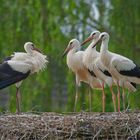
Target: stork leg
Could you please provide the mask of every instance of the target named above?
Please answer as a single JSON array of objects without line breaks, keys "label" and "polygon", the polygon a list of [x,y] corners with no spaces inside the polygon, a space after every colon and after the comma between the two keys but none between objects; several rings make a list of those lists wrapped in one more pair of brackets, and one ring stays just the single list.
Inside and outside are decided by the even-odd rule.
[{"label": "stork leg", "polygon": [[89,109],[91,113],[91,90],[90,85],[88,89],[89,101]]},{"label": "stork leg", "polygon": [[16,99],[17,111],[18,115],[20,112],[20,92],[19,87],[16,87]]},{"label": "stork leg", "polygon": [[117,86],[118,94],[117,92],[118,104],[118,112],[120,112],[120,90],[119,81],[117,81]]},{"label": "stork leg", "polygon": [[112,85],[111,84],[110,89],[112,96],[113,103],[115,113],[116,111],[116,97],[113,91]]},{"label": "stork leg", "polygon": [[122,91],[123,91],[122,95],[123,103],[123,110],[125,110],[125,94],[124,83],[122,86]]},{"label": "stork leg", "polygon": [[76,84],[76,92],[75,99],[74,112],[76,112],[76,108],[78,96],[78,86]]},{"label": "stork leg", "polygon": [[105,101],[106,99],[104,89],[104,83],[102,83],[102,111],[105,112]]}]

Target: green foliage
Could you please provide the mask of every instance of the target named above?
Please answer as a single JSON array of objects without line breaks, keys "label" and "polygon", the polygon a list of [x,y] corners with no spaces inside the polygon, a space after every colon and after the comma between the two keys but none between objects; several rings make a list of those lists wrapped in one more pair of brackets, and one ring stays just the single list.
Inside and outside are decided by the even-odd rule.
[{"label": "green foliage", "polygon": [[[75,94],[75,77],[73,73],[69,71],[66,65],[66,61],[61,56],[70,39],[75,38],[79,39],[80,41],[87,37],[93,30],[97,29],[101,31],[106,31],[110,33],[110,50],[119,53],[135,60],[139,64],[140,64],[138,46],[140,43],[140,30],[139,26],[140,20],[140,3],[136,0],[130,0],[124,1],[120,0],[114,1],[109,0],[93,1],[89,0],[89,1],[78,0],[74,1],[64,0],[66,1],[50,0],[46,1],[44,0],[36,1],[32,0],[26,1],[12,0],[14,1],[6,0],[8,1],[1,0],[0,13],[1,24],[0,25],[0,51],[1,61],[5,56],[9,56],[13,51],[24,51],[23,46],[25,42],[30,41],[34,42],[48,57],[49,61],[48,68],[43,72],[38,74],[34,74],[24,81],[21,87],[22,101],[22,111],[29,111],[33,110],[40,111],[56,111],[60,112],[69,111],[73,111]],[[84,103],[85,105],[85,110],[89,110],[88,87],[86,84],[82,84],[79,90],[79,98],[77,107],[77,111],[84,110]],[[97,111],[102,111],[102,95],[101,91],[92,90],[92,110]],[[8,106],[10,111],[15,112],[16,108],[15,92],[17,92],[14,85],[9,88],[10,98]],[[134,109],[140,107],[138,90],[137,94],[129,94],[130,106]],[[108,88],[105,90],[106,96],[106,111],[113,111],[113,107],[111,95]]]}]

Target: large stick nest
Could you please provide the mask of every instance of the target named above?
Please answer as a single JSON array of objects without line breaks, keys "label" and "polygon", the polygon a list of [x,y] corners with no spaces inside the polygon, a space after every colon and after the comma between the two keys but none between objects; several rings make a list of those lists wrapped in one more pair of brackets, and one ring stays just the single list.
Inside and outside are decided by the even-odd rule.
[{"label": "large stick nest", "polygon": [[140,139],[140,112],[107,113],[89,113],[81,112],[83,113],[78,113],[60,114],[54,113],[32,114],[22,114],[18,115],[16,114],[11,114],[1,115],[0,118],[0,136],[1,140],[33,140],[60,139],[89,139],[87,140],[94,139],[110,139],[121,140],[119,139],[126,140],[124,139],[133,140]]}]

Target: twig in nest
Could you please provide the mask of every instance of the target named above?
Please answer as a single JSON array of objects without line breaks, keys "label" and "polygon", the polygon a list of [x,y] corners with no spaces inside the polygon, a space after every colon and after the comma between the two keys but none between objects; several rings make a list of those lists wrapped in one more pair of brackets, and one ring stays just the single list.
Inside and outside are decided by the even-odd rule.
[{"label": "twig in nest", "polygon": [[99,135],[103,128],[104,127],[100,128],[98,132],[94,135],[93,140]]}]

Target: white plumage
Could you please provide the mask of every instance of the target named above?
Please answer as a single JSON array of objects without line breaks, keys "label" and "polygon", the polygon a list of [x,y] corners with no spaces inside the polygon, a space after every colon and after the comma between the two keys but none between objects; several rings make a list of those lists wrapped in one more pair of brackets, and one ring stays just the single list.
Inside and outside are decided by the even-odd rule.
[{"label": "white plumage", "polygon": [[119,81],[117,80],[124,82],[128,81],[130,82],[139,83],[137,82],[132,80],[133,79],[133,76],[130,76],[131,81],[130,79],[129,81],[128,79],[129,75],[125,75],[121,74],[121,71],[125,71],[128,72],[134,69],[136,66],[133,61],[125,57],[115,53],[113,53],[109,51],[108,52],[108,47],[109,35],[105,32],[104,32],[100,35],[99,40],[102,40],[100,55],[101,60],[104,65],[109,71],[112,75],[114,77],[115,81]]},{"label": "white plumage", "polygon": [[[88,84],[93,88],[101,88],[101,87],[98,80],[95,77],[91,76],[91,75],[88,70],[83,63],[83,59],[84,51],[76,51],[79,50],[80,46],[80,42],[76,39],[72,39],[69,43],[67,48],[65,52],[69,54],[67,54],[67,64],[70,69],[75,73],[76,77],[76,81],[78,86],[80,86],[80,82],[84,82]],[[67,51],[68,49],[68,52]]]},{"label": "white plumage", "polygon": [[[133,72],[132,70],[136,68],[136,66],[133,62],[133,61],[123,56],[113,53],[109,52],[108,49],[109,36],[108,33],[104,32],[102,33],[101,33],[98,40],[93,46],[94,47],[100,41],[102,41],[100,52],[100,57],[102,62],[107,69],[111,74],[112,75],[114,80],[117,85],[118,89],[119,90],[119,89],[120,83],[121,85],[126,87],[130,90],[135,91],[136,89],[130,82],[138,83],[137,80],[133,80],[137,78]],[[118,109],[120,112],[120,105],[119,101],[120,95],[119,91],[118,92]],[[132,74],[130,77],[128,73],[132,73]],[[122,74],[123,73],[125,74]]]},{"label": "white plumage", "polygon": [[17,90],[16,94],[17,102],[17,110],[19,113],[20,109],[20,103],[19,99],[20,97],[19,88],[23,80],[29,76],[29,75],[37,72],[37,73],[42,70],[44,70],[48,63],[47,56],[42,54],[35,46],[32,42],[27,42],[26,44],[25,42],[24,48],[26,52],[16,52],[12,55],[4,60],[3,63],[0,64],[0,89],[4,88],[11,85],[15,83],[16,85]]},{"label": "white plumage", "polygon": [[[67,54],[67,64],[70,69],[75,73],[76,79],[76,85],[79,86],[80,86],[81,81],[82,82],[84,82],[90,85],[91,88],[96,88],[100,89],[101,87],[99,82],[97,78],[92,76],[88,70],[83,63],[83,59],[84,51],[76,51],[80,49],[80,42],[76,39],[72,39],[69,43],[63,55]],[[77,93],[76,91],[75,106],[76,108],[77,97]]]},{"label": "white plumage", "polygon": [[47,65],[48,62],[47,57],[48,56],[44,55],[41,53],[37,51],[29,51],[31,50],[27,48],[29,48],[28,46],[33,43],[29,42],[26,42],[28,43],[25,43],[24,47],[26,51],[26,53],[22,52],[16,52],[12,55],[10,56],[12,56],[11,60],[8,60],[7,62],[14,70],[25,73],[30,70],[31,73],[39,72],[39,71],[44,69]]},{"label": "white plumage", "polygon": [[118,71],[125,70],[126,71],[134,69],[136,66],[133,61],[123,56],[113,53],[110,54],[113,56],[112,60],[112,64],[115,66]]},{"label": "white plumage", "polygon": [[[105,96],[104,89],[106,83],[108,86],[112,86],[113,85],[113,81],[111,75],[109,76],[104,73],[108,71],[107,70],[104,65],[103,65],[99,56],[100,56],[100,54],[96,49],[96,47],[92,48],[95,42],[98,40],[100,33],[99,31],[95,31],[93,32],[92,32],[90,36],[82,43],[82,45],[92,40],[92,43],[89,45],[85,51],[83,58],[83,62],[85,66],[95,73],[96,76],[100,81],[102,89],[102,100],[103,104],[102,102],[103,113],[105,110]],[[116,112],[115,100],[115,96],[113,92],[112,91],[111,89],[112,95],[114,105],[114,109]]]}]

